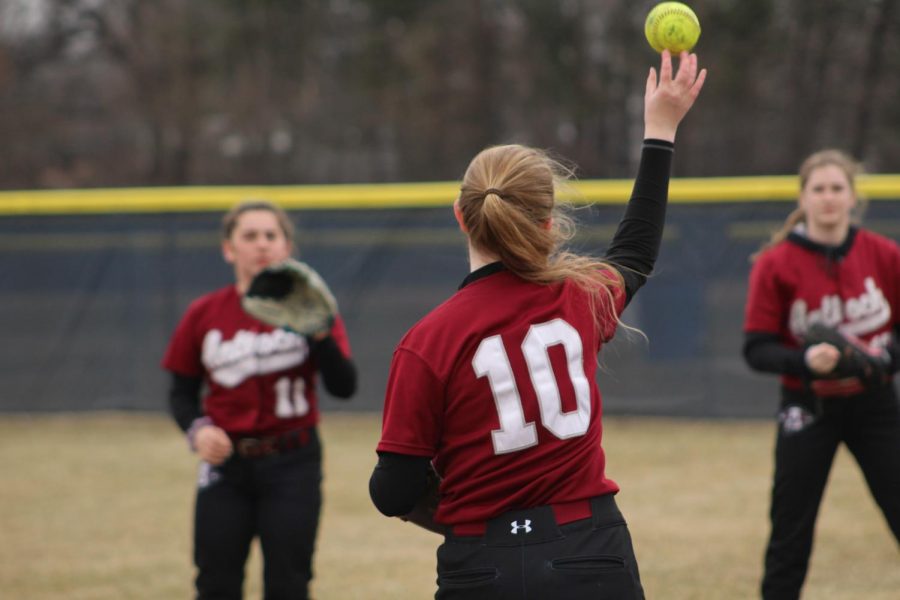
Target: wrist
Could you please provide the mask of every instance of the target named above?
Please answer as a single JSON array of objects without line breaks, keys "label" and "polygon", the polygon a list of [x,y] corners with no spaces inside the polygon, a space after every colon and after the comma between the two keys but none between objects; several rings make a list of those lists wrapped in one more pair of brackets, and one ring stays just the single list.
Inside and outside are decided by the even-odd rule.
[{"label": "wrist", "polygon": [[803,364],[806,369],[813,378],[819,378],[823,373],[821,367],[818,362],[814,357],[814,346],[808,346],[803,353]]},{"label": "wrist", "polygon": [[192,452],[197,452],[196,441],[196,437],[199,431],[204,427],[213,425],[213,422],[211,418],[207,416],[203,416],[195,419],[192,422],[186,433],[188,444]]},{"label": "wrist", "polygon": [[676,135],[676,129],[670,127],[651,124],[645,124],[644,135],[644,139],[656,139],[674,143]]},{"label": "wrist", "polygon": [[331,335],[329,331],[325,333],[307,337],[307,342],[311,352],[320,352],[336,345],[334,338]]},{"label": "wrist", "polygon": [[812,347],[813,346],[810,346],[805,349],[803,353],[803,359],[804,365],[808,368],[806,369],[810,369],[810,358]]}]

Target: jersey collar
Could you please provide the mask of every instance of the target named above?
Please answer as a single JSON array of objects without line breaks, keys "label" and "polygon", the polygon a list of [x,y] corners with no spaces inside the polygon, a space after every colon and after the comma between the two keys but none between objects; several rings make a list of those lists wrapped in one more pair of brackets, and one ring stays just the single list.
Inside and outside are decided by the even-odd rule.
[{"label": "jersey collar", "polygon": [[508,270],[503,263],[498,261],[486,265],[470,273],[462,282],[457,289],[461,289],[473,282],[496,273]]},{"label": "jersey collar", "polygon": [[838,261],[844,258],[849,252],[853,244],[858,228],[851,225],[849,229],[846,237],[842,243],[836,246],[822,244],[809,239],[802,231],[791,231],[788,235],[787,239],[793,243],[807,249],[821,254],[831,261]]}]

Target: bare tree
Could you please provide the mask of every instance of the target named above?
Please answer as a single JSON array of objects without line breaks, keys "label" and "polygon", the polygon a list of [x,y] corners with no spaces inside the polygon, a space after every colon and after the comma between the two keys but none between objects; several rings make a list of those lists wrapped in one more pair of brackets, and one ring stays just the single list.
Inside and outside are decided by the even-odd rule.
[{"label": "bare tree", "polygon": [[[603,0],[462,0],[453,3],[436,0],[156,0],[0,0],[0,126],[5,144],[0,186],[8,188],[87,186],[329,182],[449,179],[458,177],[472,154],[486,145],[514,141],[549,148],[579,164],[583,177],[626,177],[632,173],[640,127],[644,72],[658,58],[642,40],[643,18],[653,1]],[[793,172],[800,156],[822,145],[838,145],[880,165],[900,161],[900,141],[878,133],[900,128],[900,111],[894,102],[900,82],[886,75],[899,67],[897,0],[850,3],[833,0],[744,0],[728,3],[698,0],[692,4],[704,25],[698,50],[711,75],[700,106],[679,138],[678,175],[723,175]]]}]

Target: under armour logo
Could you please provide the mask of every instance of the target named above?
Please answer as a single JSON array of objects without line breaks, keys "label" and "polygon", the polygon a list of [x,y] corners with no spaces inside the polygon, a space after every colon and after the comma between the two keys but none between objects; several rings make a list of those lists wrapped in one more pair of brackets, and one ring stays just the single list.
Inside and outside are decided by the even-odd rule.
[{"label": "under armour logo", "polygon": [[517,535],[520,529],[524,530],[526,534],[532,531],[530,519],[525,519],[524,525],[519,525],[517,520],[510,523],[511,527],[511,533]]}]

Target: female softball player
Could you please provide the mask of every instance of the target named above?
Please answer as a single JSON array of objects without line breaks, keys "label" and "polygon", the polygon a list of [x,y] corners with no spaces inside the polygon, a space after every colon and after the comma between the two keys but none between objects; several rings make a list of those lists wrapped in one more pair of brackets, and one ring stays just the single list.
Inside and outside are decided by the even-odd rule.
[{"label": "female softball player", "polygon": [[[560,250],[572,223],[555,206],[554,189],[563,169],[538,150],[517,145],[488,148],[475,157],[466,171],[453,211],[467,239],[471,271],[455,294],[407,332],[394,353],[387,387],[379,460],[370,480],[370,493],[377,508],[388,516],[401,516],[447,534],[437,554],[438,599],[599,598],[643,598],[643,593],[629,533],[613,498],[619,487],[606,476],[601,439],[601,400],[595,379],[598,352],[615,332],[622,311],[651,271],[661,242],[675,130],[701,90],[707,72],[698,73],[696,55],[683,54],[675,77],[669,52],[663,54],[658,81],[655,69],[650,69],[645,94],[645,138],[639,172],[627,210],[603,262]],[[413,510],[427,488],[431,463],[441,478],[440,499],[432,521]]]},{"label": "female softball player", "polygon": [[900,540],[900,409],[891,376],[898,369],[896,335],[900,314],[900,251],[895,243],[852,224],[853,209],[860,204],[854,187],[858,165],[842,151],[826,150],[810,155],[801,167],[799,205],[773,239],[756,255],[750,278],[746,309],[744,355],[751,368],[781,375],[781,397],[771,504],[771,532],[766,553],[762,593],[764,599],[798,599],[807,570],[817,513],[837,446],[844,442],[861,467],[873,495],[895,536]]},{"label": "female softball player", "polygon": [[[264,324],[243,311],[240,300],[255,275],[269,265],[289,258],[295,229],[285,212],[269,202],[251,201],[238,205],[224,216],[222,249],[225,260],[234,266],[236,283],[201,297],[190,305],[170,341],[162,364],[172,375],[170,407],[177,424],[186,432],[191,448],[202,458],[196,498],[194,541],[197,597],[201,599],[241,599],[245,564],[253,537],[259,535],[264,561],[265,598],[270,599],[306,599],[320,509],[321,453],[316,426],[319,420],[316,389],[317,372],[321,374],[325,387],[334,397],[349,398],[356,390],[356,374],[344,325],[338,315],[330,332],[312,339]],[[203,384],[207,391],[200,403]]]}]

